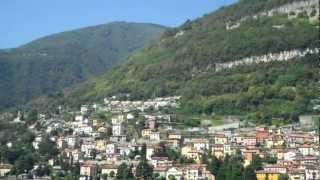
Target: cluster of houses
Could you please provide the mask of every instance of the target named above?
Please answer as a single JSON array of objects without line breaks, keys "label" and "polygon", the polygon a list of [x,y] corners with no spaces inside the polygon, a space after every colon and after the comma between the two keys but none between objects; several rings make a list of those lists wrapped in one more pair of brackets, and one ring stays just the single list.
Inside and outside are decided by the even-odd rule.
[{"label": "cluster of houses", "polygon": [[[275,159],[273,164],[263,164],[263,169],[255,172],[258,180],[280,179],[284,174],[293,180],[310,180],[320,179],[320,155],[319,132],[312,130],[306,130],[297,124],[278,127],[250,127],[208,130],[202,128],[196,129],[180,129],[170,123],[170,115],[152,112],[148,113],[143,110],[150,108],[159,109],[159,107],[179,107],[178,96],[144,101],[120,101],[109,99],[104,100],[105,105],[85,105],[81,107],[80,111],[75,113],[71,121],[66,121],[56,118],[47,119],[41,114],[41,120],[44,130],[37,135],[32,146],[37,149],[44,136],[50,135],[50,139],[56,143],[60,156],[65,158],[69,162],[73,164],[80,163],[80,179],[93,179],[99,174],[103,174],[109,177],[116,177],[119,166],[123,163],[132,165],[133,174],[142,157],[136,153],[132,158],[132,153],[145,148],[145,158],[153,169],[153,173],[167,179],[171,178],[193,180],[214,180],[215,176],[210,172],[206,164],[203,164],[203,156],[208,153],[220,159],[236,153],[241,152],[243,159],[243,166],[245,167],[251,164],[256,155],[264,159],[268,157]],[[137,118],[130,112],[137,109],[145,121],[143,127],[137,130],[138,136],[128,136],[128,125]],[[192,159],[194,163],[182,164],[158,153],[164,147],[178,152],[187,159]],[[93,118],[90,114],[95,111],[112,112],[114,113],[108,123],[97,118]],[[8,164],[0,164],[0,176],[5,175],[13,167]],[[48,164],[56,169],[60,168],[55,159],[50,159]],[[62,129],[69,132],[64,135],[58,135],[52,132],[58,129]]]},{"label": "cluster of houses", "polygon": [[164,97],[159,97],[154,99],[150,99],[143,101],[125,101],[117,100],[117,96],[112,96],[114,97],[106,98],[104,99],[105,107],[104,109],[108,111],[116,113],[119,112],[129,112],[133,110],[138,110],[143,112],[144,111],[151,108],[158,109],[162,107],[169,107],[176,108],[180,105],[176,102],[181,98],[180,96]]}]

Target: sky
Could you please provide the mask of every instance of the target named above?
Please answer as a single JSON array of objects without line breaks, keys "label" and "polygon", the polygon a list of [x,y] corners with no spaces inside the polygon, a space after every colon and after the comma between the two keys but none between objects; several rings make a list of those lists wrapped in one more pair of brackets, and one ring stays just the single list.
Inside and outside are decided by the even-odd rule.
[{"label": "sky", "polygon": [[222,6],[234,3],[237,0],[0,0],[0,49],[13,48],[31,41],[38,38],[55,33],[84,27],[116,21],[139,22],[153,23],[173,27],[180,25],[188,19],[194,19],[203,15],[211,12]]}]

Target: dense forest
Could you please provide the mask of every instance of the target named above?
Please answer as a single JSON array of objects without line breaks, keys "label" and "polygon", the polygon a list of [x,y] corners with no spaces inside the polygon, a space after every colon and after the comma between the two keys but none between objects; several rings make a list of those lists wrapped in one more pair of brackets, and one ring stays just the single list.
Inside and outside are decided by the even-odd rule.
[{"label": "dense forest", "polygon": [[[107,96],[130,94],[130,99],[144,99],[154,97],[177,95],[182,96],[182,104],[179,112],[187,114],[226,115],[243,115],[256,122],[271,123],[274,119],[286,121],[297,121],[299,115],[313,112],[311,101],[318,96],[317,86],[320,78],[318,54],[308,55],[304,57],[300,57],[284,62],[274,62],[239,66],[232,69],[216,72],[212,67],[215,63],[230,62],[243,58],[281,52],[291,50],[303,50],[307,48],[319,48],[319,20],[312,21],[302,12],[294,18],[288,18],[289,14],[282,14],[276,13],[272,16],[263,16],[247,18],[239,27],[230,30],[226,29],[226,22],[248,16],[277,7],[284,4],[294,2],[293,0],[271,0],[265,1],[243,0],[235,4],[218,10],[193,21],[188,21],[179,27],[167,30],[159,40],[136,52],[128,58],[128,63],[118,66],[98,77],[67,89],[64,92],[40,98],[31,102],[29,107],[40,107],[45,110],[51,109],[58,104],[75,107],[88,102],[100,101]],[[309,15],[314,17],[314,12]]]},{"label": "dense forest", "polygon": [[[254,64],[250,66],[240,66],[236,68],[216,73],[210,66],[215,63],[232,61],[241,58],[296,49],[315,48],[319,47],[319,21],[311,22],[307,17],[301,16],[290,20],[285,14],[277,14],[271,17],[250,18],[242,23],[238,28],[231,30],[226,30],[225,21],[231,17],[232,12],[238,11],[237,7],[246,7],[250,1],[242,1],[238,4],[227,8],[223,8],[214,13],[193,21],[188,21],[179,28],[168,30],[159,41],[141,50],[130,57],[129,62],[112,70],[97,79],[85,83],[71,90],[67,91],[63,100],[59,102],[77,105],[81,103],[99,100],[106,96],[126,94],[131,94],[130,99],[141,99],[153,97],[175,95],[182,95],[182,110],[186,113],[232,115],[245,115],[256,122],[269,123],[275,118],[290,121],[297,120],[298,116],[305,113],[312,113],[311,100],[317,96],[317,88],[320,77],[318,54],[297,58],[288,62],[274,62],[262,64]],[[280,24],[282,28],[274,28]],[[275,1],[262,1],[271,3]],[[255,11],[259,12],[259,8]]]},{"label": "dense forest", "polygon": [[159,38],[165,29],[165,27],[151,24],[135,23],[116,22],[105,24],[51,35],[34,41],[14,49],[0,50],[0,109],[21,105],[32,99],[44,94],[56,94],[55,92],[60,91],[64,88],[102,74],[112,67],[123,63],[131,53],[154,40]]}]

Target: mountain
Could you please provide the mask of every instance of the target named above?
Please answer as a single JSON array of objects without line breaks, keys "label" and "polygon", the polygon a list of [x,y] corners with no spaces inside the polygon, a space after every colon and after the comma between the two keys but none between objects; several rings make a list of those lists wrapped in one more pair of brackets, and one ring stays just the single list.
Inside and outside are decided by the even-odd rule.
[{"label": "mountain", "polygon": [[124,94],[130,94],[130,99],[143,99],[153,97],[177,95],[182,96],[182,106],[180,110],[182,113],[230,115],[245,115],[256,122],[271,123],[274,118],[286,121],[296,120],[299,115],[306,113],[312,113],[311,101],[318,95],[317,87],[320,79],[319,68],[319,22],[317,18],[319,14],[319,2],[315,0],[240,0],[238,3],[218,10],[193,21],[188,21],[178,28],[167,30],[160,40],[133,54],[125,64],[115,68],[96,79],[88,81],[65,92],[64,97],[55,102],[59,104],[78,105],[82,103],[100,100],[107,96],[116,95],[120,97]]},{"label": "mountain", "polygon": [[136,50],[159,38],[166,28],[162,26],[152,24],[117,22],[106,24],[55,34],[39,39],[17,48],[2,50],[0,52],[0,109],[20,105],[32,99],[41,95],[56,95],[64,88],[102,74],[110,68],[125,62],[128,56]]}]

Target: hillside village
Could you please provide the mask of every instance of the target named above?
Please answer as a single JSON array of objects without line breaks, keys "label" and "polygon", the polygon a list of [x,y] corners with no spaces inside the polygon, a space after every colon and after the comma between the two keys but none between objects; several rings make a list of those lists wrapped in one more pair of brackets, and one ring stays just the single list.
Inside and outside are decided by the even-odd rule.
[{"label": "hillside village", "polygon": [[[169,29],[152,25],[142,25],[153,29],[151,40],[155,37],[155,43],[149,46],[130,44],[125,38],[120,47],[108,44],[103,38],[111,32],[98,28],[100,36],[91,36],[86,40],[78,43],[92,48],[84,50],[71,40],[72,51],[65,52],[69,47],[57,44],[62,60],[55,51],[42,47],[29,52],[5,50],[7,54],[14,53],[11,58],[50,58],[49,62],[54,62],[55,58],[61,60],[61,64],[40,66],[18,64],[14,71],[8,70],[6,64],[0,67],[0,72],[4,72],[1,83],[0,102],[0,179],[73,180],[264,180],[320,180],[320,88],[318,58],[320,50],[319,45],[319,0],[293,0],[247,1],[243,0],[236,4],[195,20],[188,21],[180,27]],[[109,70],[103,70],[99,60],[111,58],[106,51],[119,53],[123,44],[130,46],[127,52],[123,52],[124,57],[130,56],[128,63],[107,62],[103,65]],[[87,72],[102,72],[87,82],[84,70],[92,66],[92,70]],[[129,28],[126,23],[120,23],[120,27],[125,26],[121,38],[127,37]],[[132,32],[134,39],[147,33],[139,29]],[[79,80],[84,83],[65,89],[66,85]],[[64,59],[74,60],[68,69]],[[14,109],[1,109],[2,102],[6,106]],[[94,35],[96,26],[88,34]],[[33,77],[29,78],[25,71],[29,71]],[[64,83],[62,85],[54,84],[60,80]],[[39,96],[32,96],[33,101],[29,103],[32,93]],[[118,65],[113,70],[111,64]],[[94,42],[102,40],[101,45]],[[11,93],[11,88],[18,91]],[[33,67],[42,71],[34,71]],[[18,101],[13,102],[12,97]],[[68,73],[75,70],[74,74]],[[76,37],[82,40],[82,36]]]},{"label": "hillside village", "polygon": [[[254,171],[257,180],[263,180],[267,177],[274,179],[285,177],[292,179],[303,179],[308,180],[320,178],[320,158],[319,132],[314,128],[316,116],[300,116],[300,123],[280,126],[261,126],[237,124],[233,126],[220,129],[199,127],[187,128],[179,128],[171,118],[174,114],[166,114],[162,110],[167,108],[172,109],[179,108],[179,97],[172,97],[158,98],[142,101],[122,101],[115,97],[105,98],[102,104],[82,105],[78,112],[64,112],[63,107],[59,107],[59,113],[49,117],[43,113],[38,115],[38,124],[28,126],[36,135],[32,145],[37,152],[41,143],[47,141],[57,148],[57,155],[49,159],[46,165],[53,169],[53,174],[58,174],[64,171],[62,161],[70,166],[79,168],[79,180],[102,178],[100,179],[114,179],[125,165],[136,175],[142,162],[147,162],[148,167],[155,179],[180,179],[197,180],[204,179],[213,180],[218,178],[213,166],[214,161],[219,161],[236,155],[240,156],[243,167],[248,167],[258,159],[262,161],[261,168]],[[0,177],[8,174],[13,166],[2,161],[0,168]],[[25,123],[20,119],[21,112],[11,123]],[[29,176],[36,176],[35,172],[40,165],[35,165]],[[62,114],[69,114],[70,119],[66,119]],[[41,179],[51,179],[48,175]],[[9,148],[13,145],[9,143],[7,144]],[[28,176],[23,174],[19,176]]]}]

